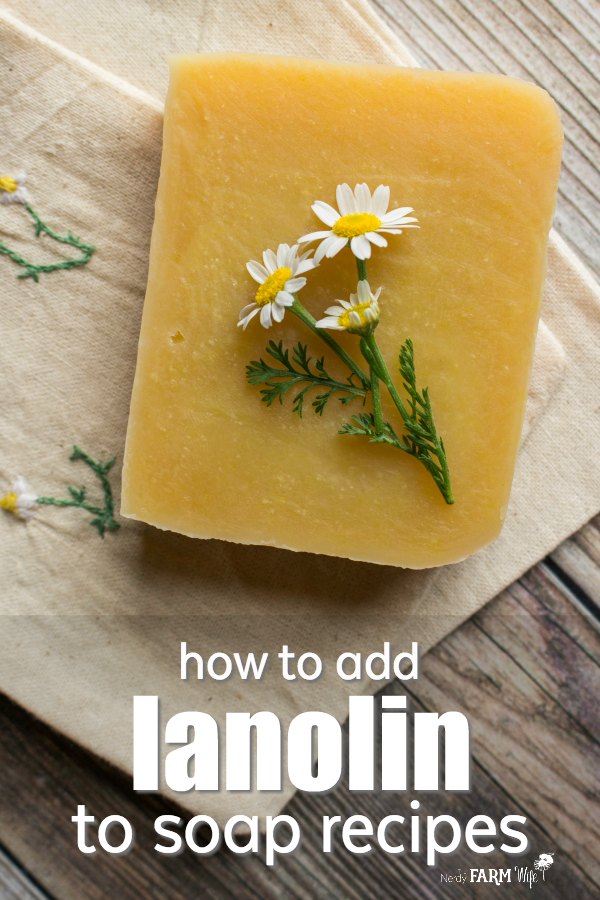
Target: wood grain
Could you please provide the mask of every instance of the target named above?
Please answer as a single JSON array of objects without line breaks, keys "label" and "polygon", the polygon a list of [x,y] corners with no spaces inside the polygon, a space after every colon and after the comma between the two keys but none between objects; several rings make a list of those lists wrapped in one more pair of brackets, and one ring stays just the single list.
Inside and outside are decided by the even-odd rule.
[{"label": "wood grain", "polygon": [[370,0],[395,33],[409,46],[422,64],[434,68],[494,71],[533,81],[547,89],[560,107],[566,140],[555,225],[562,236],[573,245],[594,272],[600,275],[600,253],[597,236],[600,207],[600,177],[597,164],[600,153],[599,123],[600,93],[598,78],[599,67],[600,27],[595,4],[584,5],[576,0],[563,0],[553,3],[547,0],[413,0],[409,3],[397,0]]},{"label": "wood grain", "polygon": [[0,850],[0,895],[3,900],[47,900],[48,895],[36,886],[29,875],[22,870],[4,851]]}]

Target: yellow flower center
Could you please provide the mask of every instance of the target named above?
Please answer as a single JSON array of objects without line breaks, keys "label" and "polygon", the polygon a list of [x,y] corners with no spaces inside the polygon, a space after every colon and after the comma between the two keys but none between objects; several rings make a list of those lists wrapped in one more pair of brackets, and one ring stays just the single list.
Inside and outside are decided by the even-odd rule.
[{"label": "yellow flower center", "polygon": [[12,513],[15,514],[17,513],[18,502],[18,498],[16,492],[10,492],[3,496],[0,500],[0,508]]},{"label": "yellow flower center", "polygon": [[[373,322],[373,318],[366,316],[366,311],[372,307],[372,302],[368,301],[363,303],[358,304],[347,310],[339,316],[338,322],[344,329],[349,330],[362,329]],[[357,322],[356,317],[357,315],[360,321]]]},{"label": "yellow flower center", "polygon": [[277,295],[284,287],[286,283],[292,276],[292,270],[288,267],[280,267],[266,279],[264,283],[259,286],[255,296],[255,302],[260,307],[274,301]]},{"label": "yellow flower center", "polygon": [[0,176],[0,191],[7,193],[13,193],[17,190],[18,186],[17,182],[14,179],[7,176]]},{"label": "yellow flower center", "polygon": [[332,230],[335,235],[346,238],[353,238],[364,234],[368,232],[377,231],[382,224],[380,219],[372,213],[353,213],[341,217],[333,226]]}]

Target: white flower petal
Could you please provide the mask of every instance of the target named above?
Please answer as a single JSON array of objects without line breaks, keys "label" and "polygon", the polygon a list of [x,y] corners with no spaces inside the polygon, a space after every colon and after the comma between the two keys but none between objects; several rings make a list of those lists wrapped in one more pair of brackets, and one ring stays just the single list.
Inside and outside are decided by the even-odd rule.
[{"label": "white flower petal", "polygon": [[284,291],[279,291],[275,299],[275,302],[282,306],[287,307],[292,306],[295,301],[295,297],[287,291],[283,290]]},{"label": "white flower petal", "polygon": [[382,218],[382,222],[389,223],[399,218],[401,218],[414,211],[411,207],[394,208],[388,212],[386,212]]},{"label": "white flower petal", "polygon": [[322,241],[316,249],[314,259],[318,265],[325,255],[327,247],[327,242],[330,238],[326,238],[326,239]]},{"label": "white flower petal", "polygon": [[338,301],[344,305],[340,306],[329,306],[325,311],[326,315],[338,317],[343,314],[346,308],[350,306],[350,304],[347,304],[346,301]]},{"label": "white flower petal", "polygon": [[336,191],[336,198],[341,216],[343,216],[357,212],[354,193],[346,182],[337,186]]},{"label": "white flower petal", "polygon": [[290,247],[287,243],[279,244],[276,255],[277,264],[278,268],[284,267],[289,265],[289,255]]},{"label": "white flower petal", "polygon": [[371,213],[371,193],[366,183],[360,183],[355,186],[354,194],[356,199],[356,208],[359,213]]},{"label": "white flower petal", "polygon": [[295,268],[294,275],[300,275],[317,267],[313,259],[305,259],[299,262]]},{"label": "white flower petal", "polygon": [[239,314],[239,318],[240,320],[247,316],[250,311],[257,307],[257,303],[253,302],[244,307],[240,312]]},{"label": "white flower petal", "polygon": [[359,303],[364,303],[369,302],[371,298],[371,294],[369,282],[363,279],[358,282],[357,289],[357,295]]},{"label": "white flower petal", "polygon": [[272,316],[274,322],[278,323],[282,322],[285,314],[285,306],[282,306],[276,303],[273,303],[271,312]]},{"label": "white flower petal", "polygon": [[380,185],[374,190],[372,201],[371,212],[380,219],[384,216],[389,205],[390,199],[390,189],[388,186]]},{"label": "white flower petal", "polygon": [[263,260],[267,270],[271,275],[278,268],[276,255],[273,250],[269,249],[263,252]]},{"label": "white flower petal", "polygon": [[245,318],[239,320],[237,324],[242,327],[245,331],[249,323],[259,312],[260,308],[256,306],[249,314],[245,316]]},{"label": "white flower petal", "polygon": [[261,264],[254,260],[252,260],[246,263],[246,268],[253,279],[260,284],[264,283],[268,275],[267,269]]},{"label": "white flower petal", "polygon": [[364,235],[370,242],[379,247],[387,247],[388,244],[386,239],[376,232],[368,232]]},{"label": "white flower petal", "polygon": [[[329,236],[333,233],[330,231],[321,230],[316,232],[310,233],[298,238],[298,243],[306,243],[314,240],[318,240]],[[315,260],[316,258],[316,252],[315,254]]]},{"label": "white flower petal", "polygon": [[331,233],[319,246],[315,254],[315,259],[320,260],[325,255],[330,256],[336,254],[330,254],[330,248],[336,246],[340,240],[341,240],[345,246],[346,241],[345,237],[341,239]]},{"label": "white flower petal", "polygon": [[340,217],[339,213],[331,205],[321,201],[316,201],[311,207],[316,216],[328,226],[332,226]]},{"label": "white flower petal", "polygon": [[261,307],[260,314],[260,322],[263,327],[268,328],[272,325],[271,312],[272,303],[267,303]]},{"label": "white flower petal", "polygon": [[371,245],[364,235],[359,235],[351,239],[351,247],[352,251],[357,258],[363,260],[369,259],[371,255]]},{"label": "white flower petal", "polygon": [[295,277],[286,281],[284,288],[291,293],[295,293],[302,289],[307,283],[307,279],[303,277]]},{"label": "white flower petal", "polygon": [[348,242],[347,238],[333,235],[328,241],[329,241],[326,253],[327,257],[330,258],[334,257],[338,253],[346,246]]},{"label": "white flower petal", "polygon": [[337,317],[331,316],[327,316],[316,322],[316,326],[320,328],[330,329],[337,330],[344,330],[342,326],[340,325]]}]

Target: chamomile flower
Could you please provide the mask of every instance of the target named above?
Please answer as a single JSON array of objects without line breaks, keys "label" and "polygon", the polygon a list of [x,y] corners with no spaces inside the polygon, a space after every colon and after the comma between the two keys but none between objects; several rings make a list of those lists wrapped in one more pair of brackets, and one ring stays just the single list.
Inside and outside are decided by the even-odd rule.
[{"label": "chamomile flower", "polygon": [[408,215],[414,211],[411,207],[401,207],[387,211],[390,200],[390,188],[380,184],[372,194],[368,186],[364,183],[356,185],[354,191],[345,183],[336,187],[336,197],[339,210],[322,201],[316,201],[312,206],[312,210],[330,230],[317,231],[300,237],[297,242],[301,244],[316,240],[321,240],[313,258],[318,264],[324,256],[332,258],[349,243],[353,253],[358,259],[365,260],[371,257],[371,244],[380,247],[387,247],[387,241],[381,234],[401,234],[405,228],[418,228],[417,219]]},{"label": "chamomile flower", "polygon": [[294,295],[306,285],[306,278],[302,275],[316,266],[314,259],[310,258],[312,250],[298,255],[299,245],[280,244],[276,252],[270,249],[263,251],[263,264],[253,260],[248,262],[246,266],[249,273],[259,286],[256,292],[254,301],[241,310],[238,323],[244,330],[252,319],[259,314],[261,325],[266,328],[283,320],[286,308],[292,306],[295,300]]},{"label": "chamomile flower", "polygon": [[338,300],[339,306],[332,306],[325,310],[326,316],[316,323],[317,327],[328,329],[344,331],[361,334],[376,325],[380,318],[379,298],[381,291],[381,287],[373,294],[367,280],[360,280],[357,286],[357,293],[350,294],[350,301]]},{"label": "chamomile flower", "polygon": [[0,176],[0,203],[5,204],[15,202],[25,204],[29,202],[29,194],[27,188],[25,187],[26,177],[25,173],[20,173],[14,178],[7,176]]},{"label": "chamomile flower", "polygon": [[0,508],[22,519],[30,519],[34,514],[37,501],[37,495],[32,493],[26,481],[22,476],[18,476],[15,480],[10,491],[0,498]]}]

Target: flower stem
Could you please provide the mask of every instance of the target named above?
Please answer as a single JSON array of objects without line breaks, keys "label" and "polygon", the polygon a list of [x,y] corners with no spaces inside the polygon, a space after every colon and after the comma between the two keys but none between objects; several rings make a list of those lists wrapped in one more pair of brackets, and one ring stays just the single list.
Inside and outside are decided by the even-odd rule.
[{"label": "flower stem", "polygon": [[371,386],[370,379],[356,362],[326,330],[317,327],[316,320],[306,308],[302,305],[300,301],[296,298],[291,310],[297,317],[329,346],[348,367],[355,376],[362,382],[363,386],[368,390]]},{"label": "flower stem", "polygon": [[392,380],[391,375],[376,340],[373,332],[363,337],[368,348],[369,354],[373,361],[378,373],[379,377],[386,386],[404,422],[410,419],[409,413]]},{"label": "flower stem", "polygon": [[114,458],[107,461],[95,460],[88,454],[82,450],[78,446],[74,446],[73,451],[70,457],[71,461],[82,461],[94,472],[101,485],[104,501],[104,507],[93,505],[87,501],[85,488],[79,488],[69,487],[70,498],[66,499],[45,496],[37,497],[36,502],[40,505],[45,505],[64,508],[69,507],[82,509],[95,516],[90,524],[97,529],[99,535],[103,538],[106,531],[116,531],[120,527],[114,516],[114,500],[108,474],[115,462]]},{"label": "flower stem", "polygon": [[359,281],[362,280],[367,280],[367,270],[366,261],[360,259],[356,256],[356,261]]},{"label": "flower stem", "polygon": [[382,434],[384,427],[383,420],[383,416],[381,404],[380,387],[379,379],[376,372],[371,365],[370,370],[373,411],[375,426],[377,434]]}]

